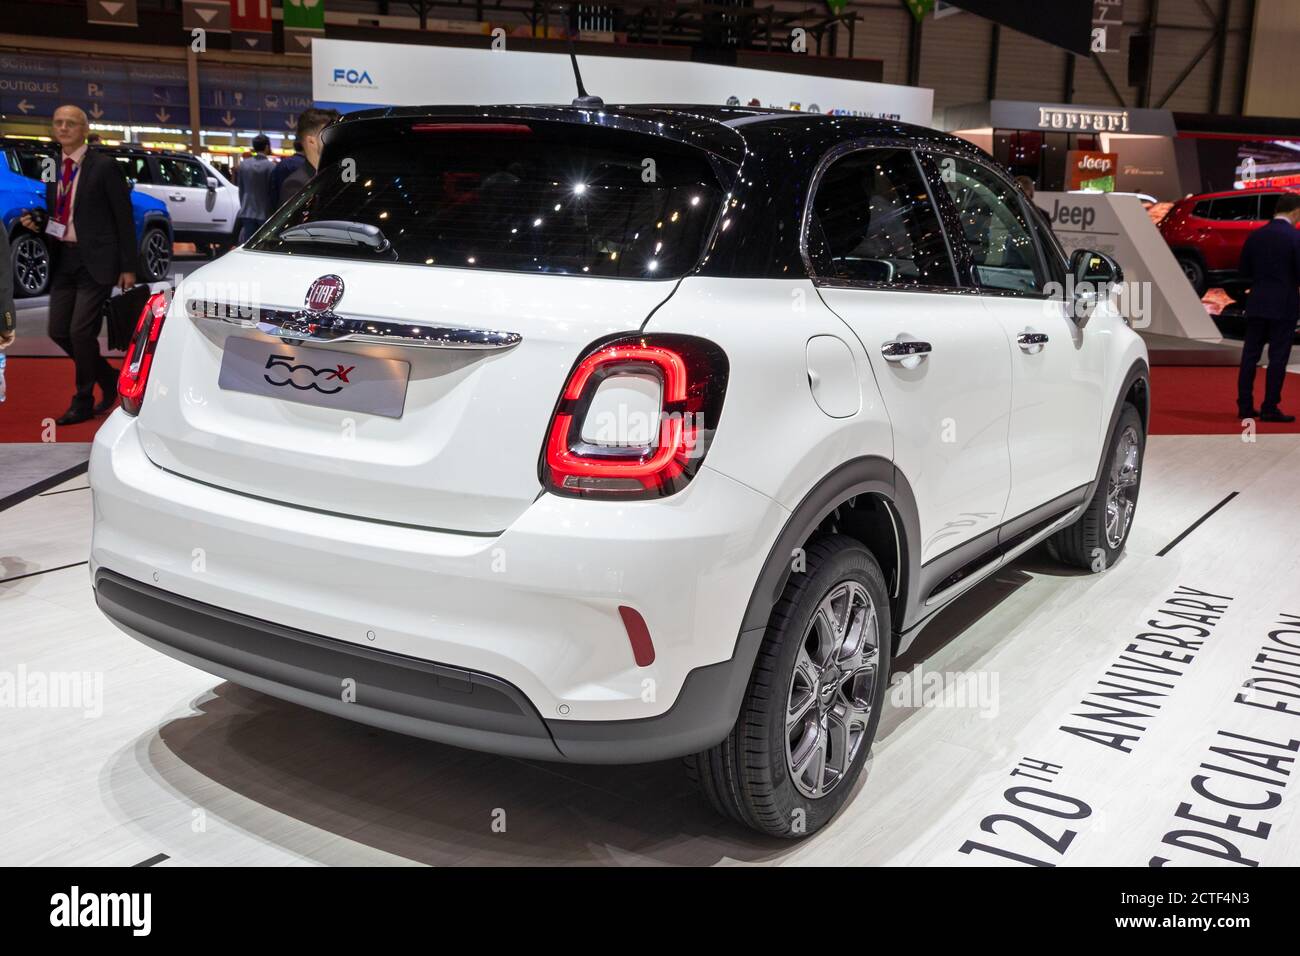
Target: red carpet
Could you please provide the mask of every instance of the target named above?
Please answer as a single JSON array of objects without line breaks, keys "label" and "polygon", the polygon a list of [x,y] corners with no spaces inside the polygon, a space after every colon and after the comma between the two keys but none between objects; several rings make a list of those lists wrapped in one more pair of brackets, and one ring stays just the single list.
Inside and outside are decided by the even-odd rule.
[{"label": "red carpet", "polygon": [[[1151,434],[1177,435],[1198,434],[1242,434],[1241,420],[1236,415],[1236,394],[1238,369],[1233,367],[1157,366],[1152,368],[1152,419],[1149,430]],[[1300,375],[1288,374],[1283,391],[1282,409],[1292,414],[1300,410]],[[1270,424],[1256,421],[1257,434],[1300,434],[1300,422],[1291,424]],[[1264,368],[1257,371],[1255,387],[1256,404],[1261,400],[1264,383]]]},{"label": "red carpet", "polygon": [[[8,356],[5,373],[7,400],[0,404],[0,442],[90,442],[107,415],[75,426],[54,427],[43,422],[56,419],[66,411],[75,390],[73,362],[67,358],[45,358]],[[120,368],[120,358],[110,358],[110,363]]]},{"label": "red carpet", "polygon": [[[1241,434],[1242,426],[1235,414],[1236,368],[1218,367],[1158,366],[1152,369],[1153,415],[1150,430],[1151,434]],[[8,397],[0,406],[0,442],[37,442],[45,440],[43,421],[59,417],[67,407],[74,389],[72,361],[64,358],[25,358],[10,356],[6,374]],[[104,416],[90,422],[57,429],[57,441],[84,442],[92,439]],[[1284,392],[1283,408],[1300,413],[1300,375],[1290,374]],[[1258,434],[1300,433],[1300,423],[1288,425],[1257,423]],[[1256,390],[1257,402],[1262,392],[1264,373],[1262,369],[1257,374]],[[120,359],[110,359],[114,365],[120,365]]]}]

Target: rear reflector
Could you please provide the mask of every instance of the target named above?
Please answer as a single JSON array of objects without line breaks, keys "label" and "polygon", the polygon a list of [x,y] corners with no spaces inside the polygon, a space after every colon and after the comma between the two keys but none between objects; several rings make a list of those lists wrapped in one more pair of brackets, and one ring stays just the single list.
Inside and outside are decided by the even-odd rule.
[{"label": "rear reflector", "polygon": [[633,651],[635,663],[642,668],[653,664],[655,657],[655,651],[647,625],[639,612],[632,608],[625,606],[619,606],[619,612],[626,630]]},{"label": "rear reflector", "polygon": [[166,297],[163,293],[154,293],[147,301],[139,319],[124,358],[118,381],[118,391],[122,409],[132,415],[138,414],[142,405],[157,342],[165,318],[168,305]]}]

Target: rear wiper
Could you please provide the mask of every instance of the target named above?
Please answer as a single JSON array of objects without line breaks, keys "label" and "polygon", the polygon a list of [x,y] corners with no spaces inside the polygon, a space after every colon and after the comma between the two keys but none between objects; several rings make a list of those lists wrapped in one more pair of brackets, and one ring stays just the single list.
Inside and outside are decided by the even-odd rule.
[{"label": "rear wiper", "polygon": [[370,224],[350,221],[329,220],[308,222],[288,227],[280,232],[277,237],[280,241],[307,242],[364,245],[379,253],[390,251],[391,244],[378,227]]}]

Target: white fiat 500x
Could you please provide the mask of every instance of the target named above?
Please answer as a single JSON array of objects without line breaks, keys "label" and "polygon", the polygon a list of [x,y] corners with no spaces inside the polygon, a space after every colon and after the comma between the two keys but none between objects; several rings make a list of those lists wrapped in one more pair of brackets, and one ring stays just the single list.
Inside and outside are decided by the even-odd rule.
[{"label": "white fiat 500x", "polygon": [[1066,257],[1042,217],[982,151],[952,136],[888,121],[722,107],[495,107],[392,108],[352,114],[326,131],[321,172],[246,245],[197,271],[170,300],[155,296],[142,316],[121,376],[122,406],[97,434],[90,466],[95,508],[91,569],[98,605],[122,629],[161,652],[252,689],[357,721],[458,746],[544,760],[615,764],[680,758],[717,809],[768,834],[814,833],[851,795],[879,722],[891,663],[941,607],[1043,540],[1061,561],[1100,571],[1121,554],[1134,515],[1149,411],[1146,349],[1104,294],[1119,268],[1095,252]]}]

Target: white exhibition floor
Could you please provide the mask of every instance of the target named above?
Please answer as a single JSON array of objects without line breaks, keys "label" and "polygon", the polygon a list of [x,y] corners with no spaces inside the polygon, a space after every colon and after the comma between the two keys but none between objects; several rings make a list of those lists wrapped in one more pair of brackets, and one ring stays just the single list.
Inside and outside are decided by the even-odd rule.
[{"label": "white exhibition floor", "polygon": [[[1066,573],[1038,553],[1009,567],[946,610],[900,663],[907,683],[892,690],[865,782],[840,817],[816,837],[798,844],[762,839],[715,816],[694,796],[677,763],[611,768],[534,763],[473,753],[368,729],[243,690],[155,653],[117,631],[94,608],[85,564],[91,503],[84,475],[0,514],[0,682],[26,673],[85,672],[102,677],[102,707],[33,708],[10,696],[0,710],[0,864],[834,864],[1016,865],[1010,854],[1064,865],[1240,864],[1300,864],[1300,688],[1300,436],[1263,436],[1253,445],[1225,436],[1152,438],[1135,528],[1125,558],[1101,576]],[[904,694],[946,674],[968,674],[980,697],[926,703]],[[1158,554],[1233,492],[1238,493],[1162,556]],[[1105,702],[1131,715],[1097,716]],[[1250,677],[1276,678],[1247,689]]]}]

